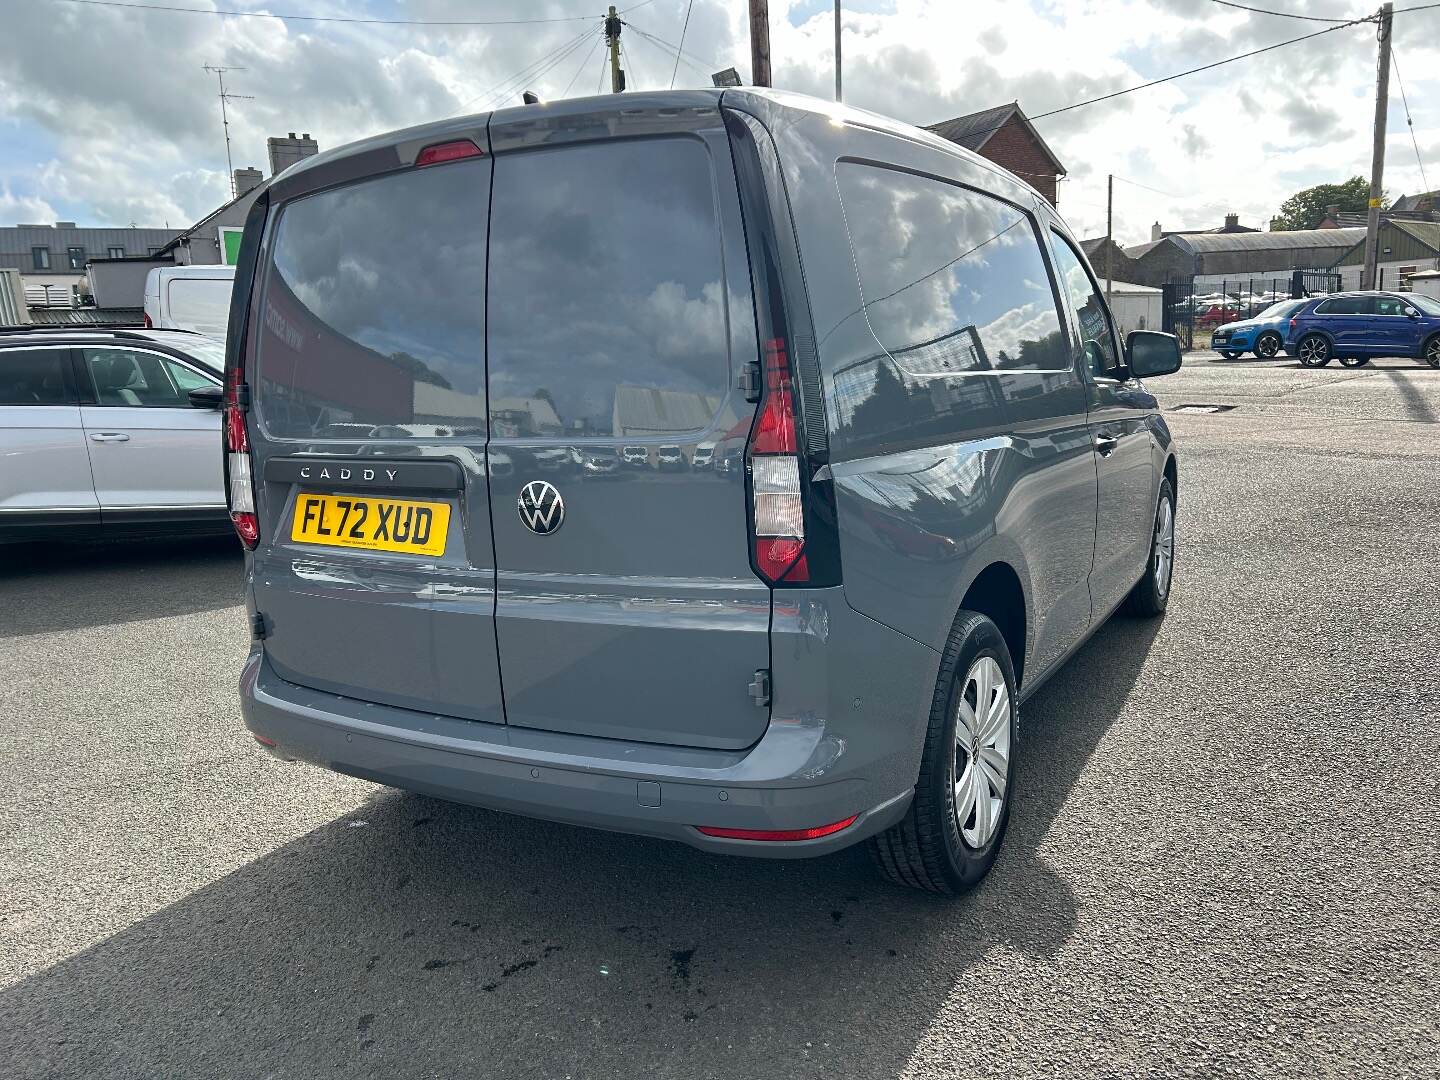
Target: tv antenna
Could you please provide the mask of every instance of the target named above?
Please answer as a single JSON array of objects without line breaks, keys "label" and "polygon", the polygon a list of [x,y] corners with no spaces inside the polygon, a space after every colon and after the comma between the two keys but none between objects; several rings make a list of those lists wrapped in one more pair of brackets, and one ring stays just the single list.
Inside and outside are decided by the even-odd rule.
[{"label": "tv antenna", "polygon": [[222,113],[222,124],[224,132],[227,160],[227,174],[232,200],[236,197],[237,191],[235,183],[228,119],[227,102],[231,100],[254,100],[254,96],[234,94],[227,91],[224,82],[224,73],[232,71],[246,71],[245,67],[223,67],[206,64],[203,69],[207,72],[216,74],[219,85],[219,96]]}]

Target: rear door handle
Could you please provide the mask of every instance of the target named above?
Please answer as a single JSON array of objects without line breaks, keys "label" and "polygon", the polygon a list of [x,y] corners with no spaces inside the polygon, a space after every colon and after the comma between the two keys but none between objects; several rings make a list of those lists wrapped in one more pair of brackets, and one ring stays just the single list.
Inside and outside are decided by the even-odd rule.
[{"label": "rear door handle", "polygon": [[1115,450],[1119,444],[1119,437],[1114,435],[1102,434],[1095,437],[1095,447],[1097,452],[1102,456],[1107,456]]},{"label": "rear door handle", "polygon": [[89,437],[94,441],[99,442],[120,442],[129,441],[130,436],[128,434],[119,432],[92,432]]}]

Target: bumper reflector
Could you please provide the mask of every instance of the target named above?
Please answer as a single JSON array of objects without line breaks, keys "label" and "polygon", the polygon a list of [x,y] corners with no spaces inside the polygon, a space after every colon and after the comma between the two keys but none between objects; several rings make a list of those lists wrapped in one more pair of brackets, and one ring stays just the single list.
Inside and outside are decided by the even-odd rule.
[{"label": "bumper reflector", "polygon": [[273,748],[277,745],[275,741],[267,737],[258,734],[252,733],[253,737],[255,741],[267,747]]},{"label": "bumper reflector", "polygon": [[696,826],[697,830],[704,835],[714,837],[758,841],[797,841],[814,839],[838,832],[848,827],[857,820],[858,815],[853,815],[840,821],[812,828],[792,830],[762,830],[726,828],[706,826]]}]

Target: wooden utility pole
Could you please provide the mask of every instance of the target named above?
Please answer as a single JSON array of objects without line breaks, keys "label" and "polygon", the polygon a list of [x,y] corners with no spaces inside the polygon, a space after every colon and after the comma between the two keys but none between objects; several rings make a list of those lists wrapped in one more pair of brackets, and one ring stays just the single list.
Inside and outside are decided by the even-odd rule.
[{"label": "wooden utility pole", "polygon": [[1113,270],[1113,252],[1114,248],[1113,233],[1113,174],[1109,174],[1107,181],[1107,226],[1105,256],[1106,294],[1106,302],[1108,307],[1112,304]]},{"label": "wooden utility pole", "polygon": [[1388,98],[1388,86],[1391,61],[1391,40],[1393,4],[1386,1],[1379,11],[1379,49],[1372,157],[1372,168],[1361,288],[1367,290],[1377,288],[1378,237],[1382,196]]},{"label": "wooden utility pole", "polygon": [[835,101],[838,103],[842,101],[842,62],[841,41],[842,35],[841,12],[841,0],[835,0],[834,7],[834,53],[835,75]]},{"label": "wooden utility pole", "polygon": [[620,64],[620,37],[623,24],[614,5],[610,5],[604,25],[607,45],[609,51],[613,93],[619,93],[625,90],[625,76]]},{"label": "wooden utility pole", "polygon": [[749,11],[752,61],[752,85],[766,87],[771,86],[770,44],[768,30],[768,0],[749,0]]}]

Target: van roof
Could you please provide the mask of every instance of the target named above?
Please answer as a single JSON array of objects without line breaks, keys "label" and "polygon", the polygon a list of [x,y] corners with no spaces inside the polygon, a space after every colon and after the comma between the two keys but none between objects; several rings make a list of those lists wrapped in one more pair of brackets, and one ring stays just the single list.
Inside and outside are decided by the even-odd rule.
[{"label": "van roof", "polygon": [[498,131],[515,137],[531,127],[565,118],[607,113],[622,116],[692,109],[718,109],[722,103],[772,119],[778,114],[808,114],[824,116],[840,124],[867,129],[922,144],[1006,177],[1034,191],[1029,183],[983,157],[928,130],[876,113],[808,95],[768,88],[744,87],[633,92],[589,96],[506,108],[426,123],[373,136],[307,157],[265,183],[266,188],[278,183],[287,188],[297,179],[305,178],[297,187],[310,188],[315,181],[305,176],[319,169],[331,172],[336,163],[397,147],[418,151],[423,146],[452,139],[475,138],[488,130],[492,139]]}]

